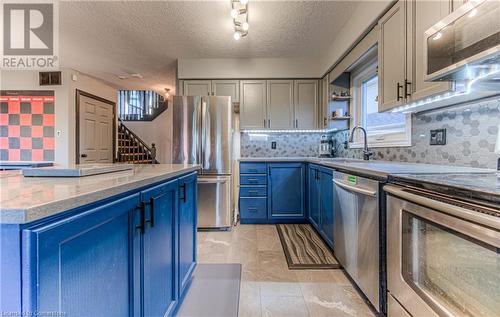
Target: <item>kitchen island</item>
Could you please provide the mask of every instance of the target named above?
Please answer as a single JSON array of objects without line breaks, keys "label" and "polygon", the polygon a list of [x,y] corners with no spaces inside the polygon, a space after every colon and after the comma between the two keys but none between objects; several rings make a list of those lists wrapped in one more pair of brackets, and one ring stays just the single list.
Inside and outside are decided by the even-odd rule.
[{"label": "kitchen island", "polygon": [[5,314],[43,314],[71,316],[102,316],[165,315],[172,314],[178,307],[189,285],[196,262],[196,183],[198,166],[194,165],[136,165],[133,170],[76,178],[24,178],[18,170],[0,173],[0,262],[1,286],[0,311]]}]

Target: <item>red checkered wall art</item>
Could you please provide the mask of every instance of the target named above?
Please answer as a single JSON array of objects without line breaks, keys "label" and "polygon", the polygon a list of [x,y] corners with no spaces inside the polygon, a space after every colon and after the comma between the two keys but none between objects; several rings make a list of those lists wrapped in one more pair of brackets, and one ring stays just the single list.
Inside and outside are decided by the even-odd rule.
[{"label": "red checkered wall art", "polygon": [[55,151],[55,111],[54,107],[55,103],[54,95],[54,91],[0,91],[0,160],[5,161],[54,161]]}]

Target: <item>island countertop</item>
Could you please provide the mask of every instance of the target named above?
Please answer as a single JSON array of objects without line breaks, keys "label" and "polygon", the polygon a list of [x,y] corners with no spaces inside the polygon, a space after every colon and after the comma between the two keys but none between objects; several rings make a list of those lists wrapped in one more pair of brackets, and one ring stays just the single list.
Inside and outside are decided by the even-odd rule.
[{"label": "island countertop", "polygon": [[6,171],[0,173],[0,224],[22,224],[32,222],[44,218],[119,194],[144,187],[152,184],[170,179],[199,169],[199,165],[181,164],[152,164],[150,165],[137,165],[131,170],[75,178],[49,177],[23,177],[20,171]]}]

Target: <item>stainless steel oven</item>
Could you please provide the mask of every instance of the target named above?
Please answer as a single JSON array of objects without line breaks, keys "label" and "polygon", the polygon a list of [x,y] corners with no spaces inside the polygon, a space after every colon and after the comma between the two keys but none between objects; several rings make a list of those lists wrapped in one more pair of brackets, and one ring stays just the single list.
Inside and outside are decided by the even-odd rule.
[{"label": "stainless steel oven", "polygon": [[387,264],[388,302],[388,316],[412,316],[416,317],[445,316],[497,316],[500,312],[500,215],[499,206],[470,203],[448,196],[416,188],[387,185],[383,188],[387,194]]}]

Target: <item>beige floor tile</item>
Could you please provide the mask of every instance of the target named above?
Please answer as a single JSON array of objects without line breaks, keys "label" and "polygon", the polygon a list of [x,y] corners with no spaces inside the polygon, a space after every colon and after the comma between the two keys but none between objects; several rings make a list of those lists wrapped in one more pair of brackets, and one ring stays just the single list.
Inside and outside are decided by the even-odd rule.
[{"label": "beige floor tile", "polygon": [[242,263],[242,277],[240,298],[239,315],[244,317],[265,316],[310,316],[314,317],[331,316],[337,317],[368,316],[373,316],[371,311],[356,291],[342,270],[289,270],[287,264],[276,229],[274,225],[239,225],[229,232],[198,232],[198,263]]},{"label": "beige floor tile", "polygon": [[374,316],[374,315],[360,296],[352,286],[343,286],[329,282],[317,282],[313,283],[300,283],[301,289],[308,308],[312,316],[340,316],[344,317],[351,316]]},{"label": "beige floor tile", "polygon": [[250,317],[257,316],[261,316],[261,303],[260,286],[258,282],[252,282],[242,281],[240,289],[239,314],[239,316]]},{"label": "beige floor tile", "polygon": [[262,311],[262,316],[269,317],[305,317],[310,316],[308,311],[307,306],[302,296],[291,296],[287,297],[261,297]]},{"label": "beige floor tile", "polygon": [[297,296],[302,296],[301,288],[299,283],[295,282],[283,282],[265,281],[260,283],[260,291],[262,297],[271,297],[276,296],[280,297]]}]

